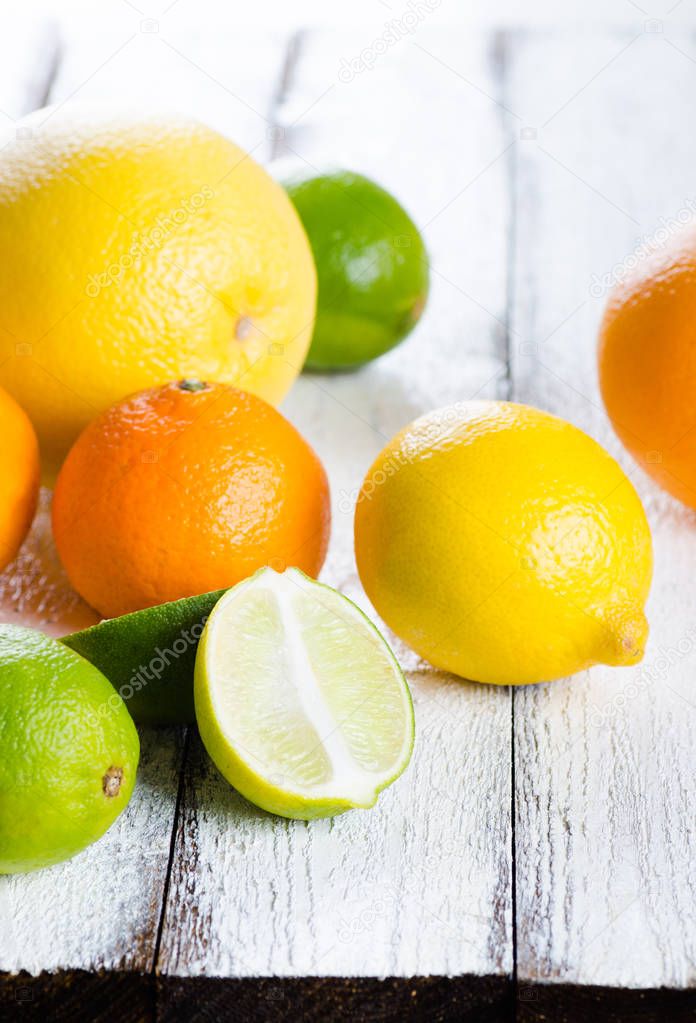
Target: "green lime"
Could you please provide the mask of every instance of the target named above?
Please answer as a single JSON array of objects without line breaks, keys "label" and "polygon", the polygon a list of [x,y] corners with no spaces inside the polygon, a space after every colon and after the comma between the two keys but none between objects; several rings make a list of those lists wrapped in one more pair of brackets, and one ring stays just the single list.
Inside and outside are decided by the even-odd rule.
[{"label": "green lime", "polygon": [[361,611],[344,596],[293,568],[281,574],[266,567],[228,591],[211,613],[198,649],[195,673],[196,716],[202,740],[219,771],[240,793],[257,806],[288,818],[306,819],[330,816],[352,809],[374,806],[379,793],[402,773],[410,760],[414,738],[414,715],[409,691],[396,659],[383,638]]},{"label": "green lime", "polygon": [[344,170],[315,176],[291,178],[284,185],[301,218],[313,252],[318,278],[318,298],[315,328],[305,367],[314,370],[335,370],[355,368],[378,357],[398,344],[416,324],[425,306],[429,283],[428,257],[421,235],[412,220],[393,196],[368,178]]},{"label": "green lime", "polygon": [[99,838],[127,805],[134,786],[139,756],[139,742],[136,729],[120,697],[99,670],[61,643],[33,630],[11,625],[0,626],[0,874],[29,871],[68,859]]},{"label": "green lime", "polygon": [[102,622],[85,630],[63,638],[62,642],[91,662],[108,678],[126,703],[133,718],[138,724],[169,725],[191,723],[195,720],[193,696],[193,677],[197,645],[209,614],[226,590],[220,590],[155,606]]}]

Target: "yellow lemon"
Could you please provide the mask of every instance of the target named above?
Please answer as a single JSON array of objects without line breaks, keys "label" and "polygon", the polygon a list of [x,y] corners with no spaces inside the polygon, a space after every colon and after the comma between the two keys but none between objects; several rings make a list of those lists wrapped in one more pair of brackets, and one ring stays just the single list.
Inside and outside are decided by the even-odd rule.
[{"label": "yellow lemon", "polygon": [[514,402],[464,402],[426,415],[405,428],[384,449],[367,474],[358,499],[355,517],[356,557],[361,580],[376,610],[399,637],[435,666],[476,681],[501,684],[534,683],[569,675],[596,663],[627,665],[640,661],[648,635],[643,609],[652,575],[651,537],[643,508],[632,485],[616,461],[591,438],[562,419]]},{"label": "yellow lemon", "polygon": [[296,212],[283,189],[239,147],[196,121],[164,117],[95,119],[89,114],[48,108],[23,121],[0,154],[0,308],[0,380],[28,412],[35,425],[49,473],[54,472],[78,433],[99,411],[128,394],[175,378],[194,377],[232,384],[278,404],[302,366],[311,337],[316,297],[316,277],[310,248]]}]

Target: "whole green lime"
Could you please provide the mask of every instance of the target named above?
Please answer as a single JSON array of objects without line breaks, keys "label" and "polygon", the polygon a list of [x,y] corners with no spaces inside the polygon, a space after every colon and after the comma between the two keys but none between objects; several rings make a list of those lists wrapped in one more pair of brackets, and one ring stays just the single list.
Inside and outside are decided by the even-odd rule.
[{"label": "whole green lime", "polygon": [[416,324],[425,306],[429,284],[429,263],[423,240],[413,221],[393,196],[368,178],[348,171],[337,171],[316,176],[292,178],[284,184],[305,228],[313,252],[318,278],[318,300],[315,326],[305,368],[319,371],[355,368],[380,356],[402,341]]},{"label": "whole green lime", "polygon": [[139,757],[139,742],[136,729],[120,697],[102,674],[88,662],[59,642],[33,630],[11,625],[0,626],[0,874],[30,871],[68,859],[99,838],[127,805],[133,789]]},{"label": "whole green lime", "polygon": [[195,719],[193,691],[193,682],[197,645],[209,615],[226,590],[220,590],[158,605],[101,622],[89,628],[62,638],[61,642],[95,665],[109,680],[124,700],[132,717],[138,724],[165,725],[193,723]]}]

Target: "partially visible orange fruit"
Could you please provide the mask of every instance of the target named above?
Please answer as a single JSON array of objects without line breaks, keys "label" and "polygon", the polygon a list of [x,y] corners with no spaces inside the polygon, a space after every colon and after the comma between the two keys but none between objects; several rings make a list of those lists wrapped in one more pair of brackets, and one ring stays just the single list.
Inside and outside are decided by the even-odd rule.
[{"label": "partially visible orange fruit", "polygon": [[602,397],[617,434],[645,471],[670,493],[696,509],[696,291],[696,231],[690,230],[678,236],[629,278],[618,285],[610,297],[601,329],[599,347],[599,374]]},{"label": "partially visible orange fruit", "polygon": [[39,486],[39,465],[38,442],[34,429],[25,412],[7,392],[0,388],[0,481],[0,570],[13,560],[30,527],[36,508]]},{"label": "partially visible orange fruit", "polygon": [[113,617],[170,600],[231,586],[266,564],[279,570],[294,565],[313,577],[319,573],[327,550],[330,526],[329,490],[325,471],[314,451],[282,415],[260,398],[221,384],[186,380],[139,392],[106,409],[82,433],[70,451],[58,477],[53,504],[53,524],[56,546],[71,582],[80,595],[104,616]]}]

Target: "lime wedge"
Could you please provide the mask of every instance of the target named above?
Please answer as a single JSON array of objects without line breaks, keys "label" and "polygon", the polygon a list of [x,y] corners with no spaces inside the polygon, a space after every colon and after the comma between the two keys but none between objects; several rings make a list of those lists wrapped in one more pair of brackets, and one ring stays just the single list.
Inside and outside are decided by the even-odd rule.
[{"label": "lime wedge", "polygon": [[414,738],[414,717],[410,693],[394,655],[375,627],[351,601],[293,568],[280,574],[267,567],[228,591],[216,605],[208,621],[197,651],[194,688],[196,715],[203,743],[220,772],[244,797],[261,808],[286,817],[308,819],[335,815],[350,809],[373,807],[379,793],[402,773],[410,760]]}]

